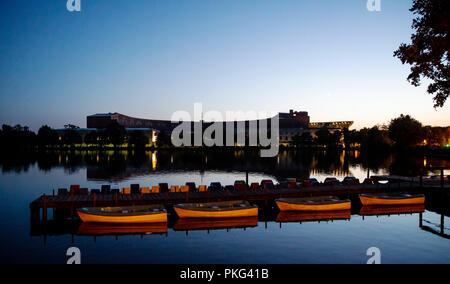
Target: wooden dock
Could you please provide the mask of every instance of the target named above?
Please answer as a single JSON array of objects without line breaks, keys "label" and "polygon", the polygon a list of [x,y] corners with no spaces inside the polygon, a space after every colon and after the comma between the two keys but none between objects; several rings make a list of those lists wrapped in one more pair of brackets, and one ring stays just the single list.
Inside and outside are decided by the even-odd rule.
[{"label": "wooden dock", "polygon": [[70,209],[70,216],[76,216],[76,208],[89,207],[128,206],[140,205],[161,204],[167,206],[183,203],[198,203],[222,201],[235,200],[260,201],[268,201],[283,197],[295,197],[332,196],[344,196],[348,197],[364,193],[391,192],[406,191],[413,193],[424,193],[433,191],[437,191],[449,196],[450,192],[447,186],[443,192],[439,187],[435,188],[431,187],[420,187],[417,183],[408,182],[368,185],[331,186],[288,188],[261,189],[237,191],[218,191],[175,193],[168,192],[164,193],[136,194],[100,194],[78,195],[65,195],[59,196],[54,194],[48,195],[44,194],[34,201],[30,203],[31,220],[39,220],[41,216],[40,212],[42,208],[42,219],[47,219],[47,209]]}]

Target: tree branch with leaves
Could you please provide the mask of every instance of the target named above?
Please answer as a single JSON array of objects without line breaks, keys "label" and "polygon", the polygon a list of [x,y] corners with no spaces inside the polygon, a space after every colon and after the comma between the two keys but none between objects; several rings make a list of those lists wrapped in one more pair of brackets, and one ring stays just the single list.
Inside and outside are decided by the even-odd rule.
[{"label": "tree branch with leaves", "polygon": [[443,107],[450,93],[450,68],[449,64],[450,52],[450,38],[449,34],[450,28],[450,0],[414,0],[413,5],[410,11],[417,16],[413,21],[412,28],[416,31],[411,37],[411,44],[403,44],[394,52],[394,56],[399,58],[403,64],[407,64],[411,65],[411,72],[408,77],[408,81],[415,86],[420,86],[422,79],[426,78],[431,81],[426,91],[433,96],[434,107]]}]

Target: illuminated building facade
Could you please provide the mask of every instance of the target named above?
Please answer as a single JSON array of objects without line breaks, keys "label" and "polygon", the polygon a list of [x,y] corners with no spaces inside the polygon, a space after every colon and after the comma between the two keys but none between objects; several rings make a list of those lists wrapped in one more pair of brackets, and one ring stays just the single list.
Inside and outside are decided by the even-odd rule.
[{"label": "illuminated building facade", "polygon": [[[300,136],[304,133],[309,132],[313,138],[319,129],[326,128],[332,133],[351,127],[353,123],[352,121],[342,122],[310,122],[310,118],[308,112],[302,111],[299,112],[291,110],[287,113],[279,113],[280,145],[290,145],[293,143],[296,136]],[[108,113],[104,114],[95,114],[87,117],[87,129],[102,129],[107,127],[112,121],[116,121],[121,125],[128,129],[151,129],[155,130],[155,135],[159,132],[164,131],[168,133],[174,129],[180,123],[173,123],[167,120],[157,120],[136,118],[117,113]],[[248,135],[248,126],[251,121],[245,121],[246,131],[246,135]],[[212,123],[203,122],[204,129]],[[268,127],[270,130],[270,120],[268,120]],[[237,124],[235,122],[235,129]]]}]

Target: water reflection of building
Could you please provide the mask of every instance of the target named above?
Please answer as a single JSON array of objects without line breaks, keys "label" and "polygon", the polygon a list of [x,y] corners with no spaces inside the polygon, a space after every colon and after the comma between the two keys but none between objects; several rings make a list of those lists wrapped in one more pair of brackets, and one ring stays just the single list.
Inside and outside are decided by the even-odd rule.
[{"label": "water reflection of building", "polygon": [[[314,152],[292,151],[283,150],[277,157],[269,159],[260,157],[258,151],[231,150],[223,151],[167,151],[159,150],[157,151],[148,151],[141,153],[125,151],[116,152],[112,151],[93,151],[84,155],[81,159],[86,161],[87,175],[88,180],[98,180],[115,181],[126,180],[134,176],[157,175],[163,172],[202,172],[206,171],[223,172],[242,172],[244,177],[246,172],[264,174],[278,180],[282,180],[286,178],[296,178],[300,180],[308,178],[312,175],[325,174],[340,176],[351,175],[349,168],[349,161],[354,161],[354,155],[350,152],[339,151],[330,153],[323,151]],[[62,160],[67,160],[63,155]]]},{"label": "water reflection of building", "polygon": [[[156,129],[150,128],[139,128],[125,127],[125,131],[129,134],[133,132],[139,132],[143,134],[148,140],[147,145],[153,145],[156,141],[156,137],[157,139],[158,132]],[[77,132],[80,136],[82,141],[85,141],[85,137],[90,133],[93,132],[97,132],[101,129],[104,129],[102,128],[74,128],[76,129],[71,129]],[[61,129],[55,129],[58,135],[60,141],[64,136],[65,134],[68,129],[63,128]]]},{"label": "water reflection of building", "polygon": [[[294,143],[296,138],[301,136],[305,133],[309,133],[313,138],[316,137],[316,132],[321,129],[326,128],[332,133],[343,130],[345,128],[349,128],[353,123],[352,121],[338,122],[310,122],[310,118],[307,112],[299,112],[291,110],[289,113],[279,113],[279,129],[280,145],[289,145]],[[168,132],[172,131],[180,123],[172,123],[171,121],[165,120],[144,119],[131,117],[118,113],[108,113],[104,114],[95,114],[87,117],[87,129],[101,129],[105,128],[113,121],[117,121],[118,123],[126,128],[133,129],[152,129],[152,130]],[[245,125],[246,137],[248,137],[250,125],[252,125],[251,121],[245,121]],[[203,127],[207,127],[212,123],[203,122]],[[267,121],[267,126],[269,130],[271,129],[270,120]],[[237,131],[238,124],[234,122],[235,132]]]}]

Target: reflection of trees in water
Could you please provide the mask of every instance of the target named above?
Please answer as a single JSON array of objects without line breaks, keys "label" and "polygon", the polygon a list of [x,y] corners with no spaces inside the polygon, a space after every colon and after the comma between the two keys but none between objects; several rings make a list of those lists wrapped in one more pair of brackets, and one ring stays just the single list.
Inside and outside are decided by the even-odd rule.
[{"label": "reflection of trees in water", "polygon": [[[252,172],[264,173],[275,176],[280,179],[289,177],[306,178],[312,174],[325,173],[338,176],[351,175],[350,168],[360,165],[364,169],[376,174],[381,169],[388,169],[392,174],[414,176],[419,175],[420,168],[424,166],[424,156],[415,156],[409,153],[401,153],[391,154],[387,152],[368,152],[350,151],[346,152],[337,150],[319,151],[301,149],[281,151],[277,157],[271,158],[261,158],[259,151],[226,149],[217,150],[211,149],[197,150],[161,150],[153,152],[149,151],[56,151],[4,154],[0,156],[0,163],[3,172],[16,172],[27,171],[31,165],[37,164],[39,169],[43,171],[49,171],[53,168],[61,167],[70,173],[87,167],[88,178],[107,180],[121,179],[135,175],[143,175],[155,172],[166,171],[207,171],[205,170]],[[433,158],[433,163],[437,164],[443,160],[448,166],[448,160]]]},{"label": "reflection of trees in water", "polygon": [[335,175],[345,175],[349,173],[348,163],[345,163],[345,151],[330,150],[332,151],[322,151],[315,153],[313,163],[310,168],[311,168],[313,173],[329,173]]},{"label": "reflection of trees in water", "polygon": [[392,156],[389,152],[385,151],[364,151],[360,153],[359,161],[363,169],[368,170],[369,170],[373,173],[377,174],[378,173],[380,169],[389,169],[390,166],[392,162]]},{"label": "reflection of trees in water", "polygon": [[37,158],[35,153],[31,154],[24,152],[19,152],[14,154],[14,155],[8,152],[3,152],[5,153],[0,153],[0,164],[2,168],[2,172],[6,173],[11,172],[19,173],[28,171],[30,166],[34,164]]}]

